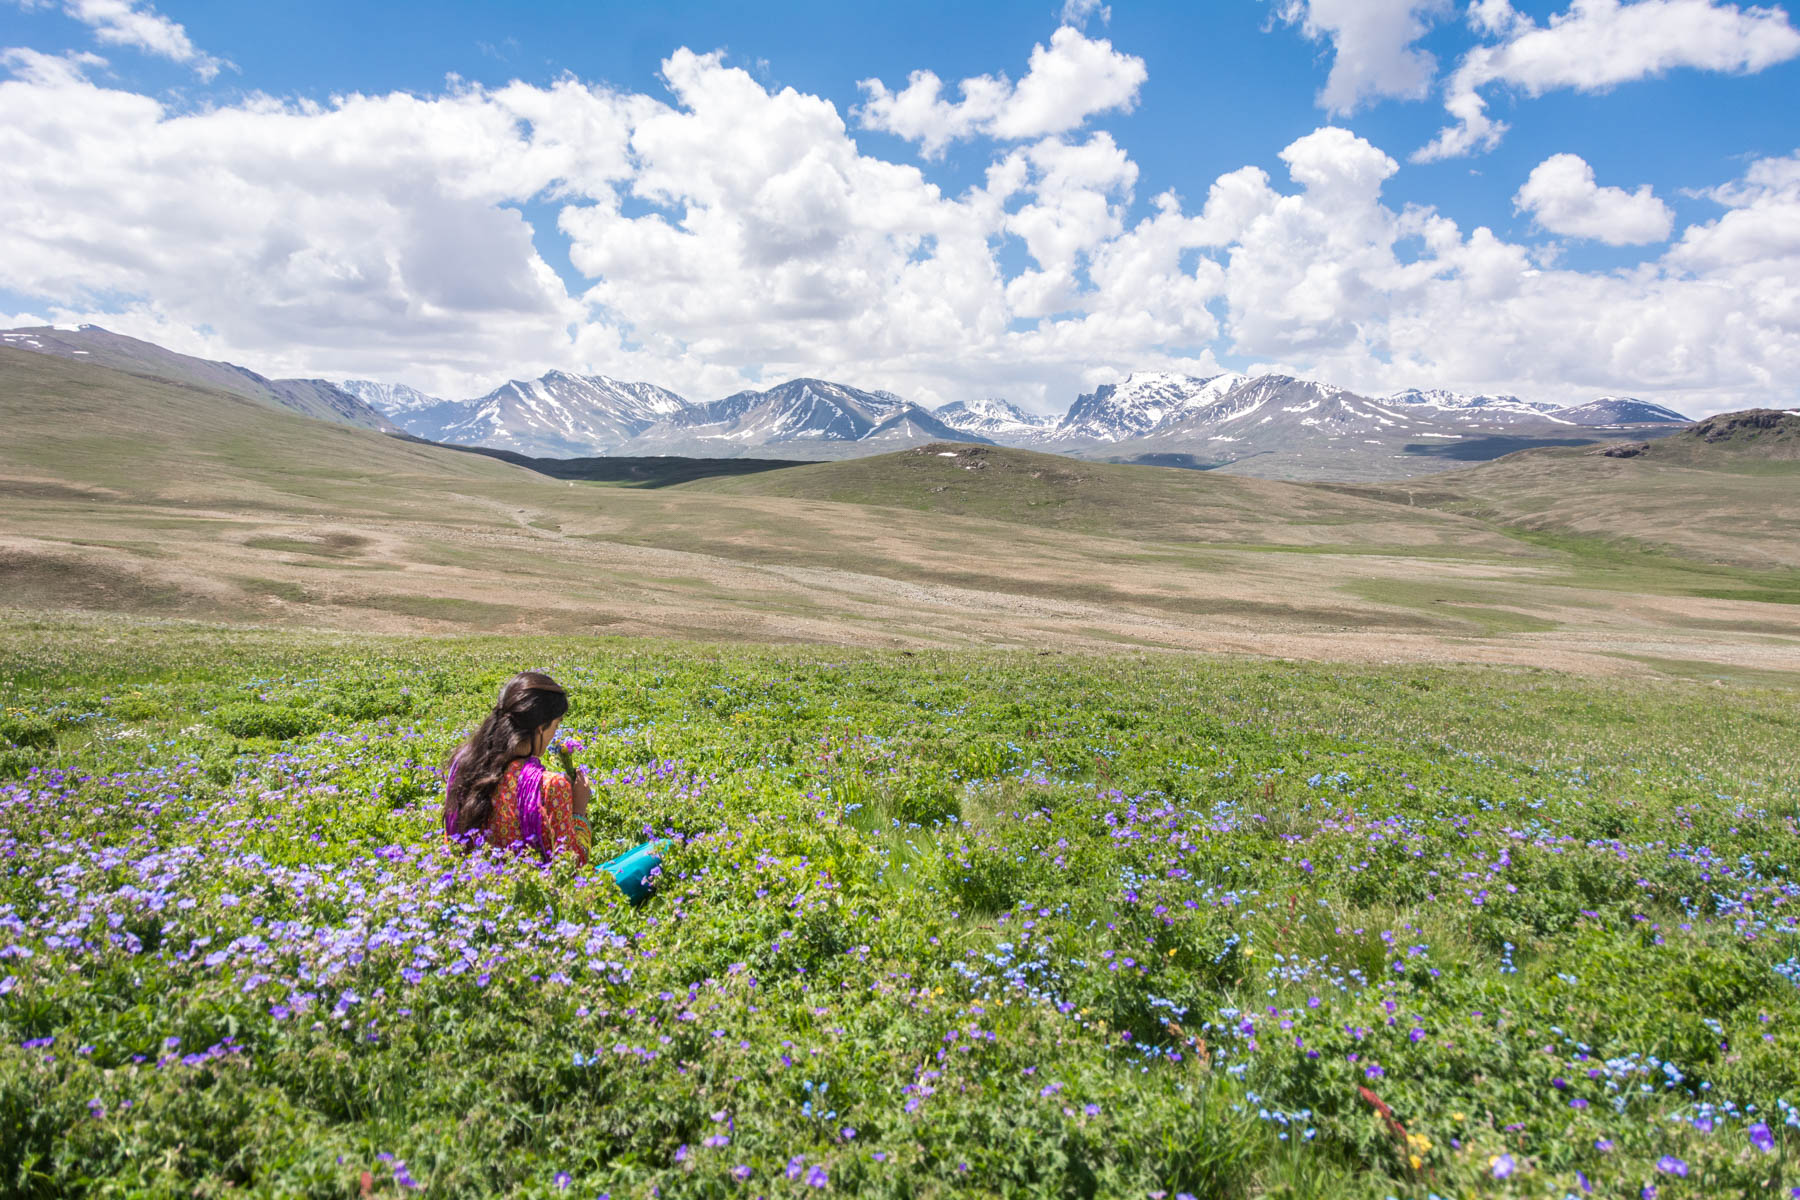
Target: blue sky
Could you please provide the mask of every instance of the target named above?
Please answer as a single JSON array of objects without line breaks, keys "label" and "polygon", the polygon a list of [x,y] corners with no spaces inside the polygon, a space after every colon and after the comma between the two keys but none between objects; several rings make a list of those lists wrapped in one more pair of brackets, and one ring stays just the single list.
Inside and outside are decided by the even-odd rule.
[{"label": "blue sky", "polygon": [[[0,112],[11,128],[0,188],[24,199],[0,221],[0,315],[99,322],[265,369],[396,378],[454,394],[555,365],[653,378],[699,395],[790,372],[826,373],[939,401],[1000,393],[1042,409],[1131,369],[1288,369],[1373,391],[1416,383],[1574,399],[1625,390],[1708,411],[1748,401],[1795,403],[1800,317],[1778,303],[1800,141],[1800,41],[1786,12],[1691,0],[1463,4],[1442,0],[1248,0],[1233,2],[790,4],[163,3],[111,0],[0,0],[0,47],[11,48]],[[880,203],[882,164],[906,168],[948,202],[984,186],[997,162],[1047,147],[987,216],[936,214],[921,193],[892,228],[818,229],[800,252],[734,218],[757,192],[756,164],[799,171],[783,202],[810,221],[805,187],[822,185],[777,114],[748,134],[724,115],[706,132],[744,157],[751,178],[690,157],[664,164],[675,191],[647,200],[644,167],[573,184],[553,171],[467,194],[457,153],[392,166],[414,182],[372,181],[385,153],[336,125],[310,159],[370,157],[351,174],[259,162],[251,123],[287,129],[343,111],[341,96],[490,99],[515,81],[546,98],[559,83],[700,118],[669,85],[667,60],[685,47],[721,87],[740,70],[770,98],[789,88],[836,110],[849,149],[808,124],[858,213]],[[1030,75],[1034,47],[1087,55],[1063,90],[1127,88],[1125,99],[1066,120],[1029,116],[952,141],[935,157],[917,127],[870,117],[871,79],[898,93],[916,70],[940,77],[945,120],[963,79]],[[1174,193],[1184,219],[1198,221],[1218,180],[1250,166],[1268,177],[1249,214],[1166,238],[1158,264],[1096,280],[1092,267]],[[130,97],[147,145],[183,130],[154,161],[84,177],[46,151],[90,115],[98,132]],[[1475,54],[1512,55],[1477,92],[1507,128],[1491,145],[1425,162],[1413,157],[1444,128],[1456,71]],[[200,144],[214,188],[198,206],[238,192],[213,237],[153,203],[109,215],[108,189],[178,191]],[[657,276],[665,259],[630,251],[657,220],[680,231],[701,202],[720,212],[720,228],[685,243],[706,272]],[[966,310],[928,313],[929,294],[901,304],[905,261],[946,257],[925,290],[969,286]],[[443,256],[479,259],[489,283],[419,286]],[[557,219],[596,200],[619,205],[615,226],[572,237]],[[435,222],[446,240],[382,269],[380,246]],[[1282,153],[1308,145],[1331,179],[1307,191]],[[1324,92],[1346,62],[1358,63],[1366,93],[1334,106]],[[1625,60],[1609,68],[1581,66],[1582,38],[1607,36]],[[775,274],[792,290],[765,320],[751,309]],[[371,186],[388,223],[359,223],[354,187]],[[1057,228],[1035,243],[1013,226],[1028,208]],[[1059,145],[1089,155],[1062,180],[1047,165]],[[1049,299],[1022,301],[1005,285],[1036,272]],[[141,262],[100,250],[143,237],[158,248]],[[959,229],[990,263],[946,258]],[[544,280],[507,221],[521,213]],[[740,296],[696,312],[693,288]],[[1406,95],[1403,77],[1423,53],[1436,60]],[[1691,327],[1697,344],[1669,349],[1670,331]],[[1333,182],[1373,169],[1379,188]],[[1455,232],[1418,235],[1425,212]],[[430,221],[405,209],[412,188]]]}]

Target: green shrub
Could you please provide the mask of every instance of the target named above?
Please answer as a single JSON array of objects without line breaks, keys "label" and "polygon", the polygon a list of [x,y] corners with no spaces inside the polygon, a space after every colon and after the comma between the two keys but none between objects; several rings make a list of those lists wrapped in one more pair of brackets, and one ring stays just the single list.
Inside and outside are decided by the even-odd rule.
[{"label": "green shrub", "polygon": [[47,749],[56,745],[57,725],[44,718],[30,713],[10,713],[0,718],[0,740],[20,748]]},{"label": "green shrub", "polygon": [[892,815],[904,824],[927,825],[962,815],[958,789],[947,780],[927,776],[908,778],[897,785],[887,804]]},{"label": "green shrub", "polygon": [[0,750],[0,779],[14,779],[23,778],[32,766],[36,764],[36,757],[30,751],[10,750]]},{"label": "green shrub", "polygon": [[354,721],[374,720],[386,717],[407,715],[413,711],[413,695],[406,689],[377,689],[368,691],[332,692],[315,702],[316,707],[327,713]]},{"label": "green shrub", "polygon": [[173,714],[173,708],[166,702],[152,697],[127,696],[111,699],[106,706],[107,715],[115,720],[123,722],[136,722],[169,719]]},{"label": "green shrub", "polygon": [[318,732],[325,724],[324,715],[313,709],[298,708],[280,704],[253,702],[232,702],[219,707],[209,715],[210,722],[222,730],[236,736],[283,740],[306,736]]}]

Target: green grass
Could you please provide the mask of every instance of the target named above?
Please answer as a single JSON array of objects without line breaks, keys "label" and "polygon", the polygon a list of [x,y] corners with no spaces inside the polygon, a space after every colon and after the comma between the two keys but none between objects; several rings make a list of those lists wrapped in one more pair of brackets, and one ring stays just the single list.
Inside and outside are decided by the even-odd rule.
[{"label": "green grass", "polygon": [[518,607],[447,597],[388,594],[356,597],[351,602],[357,606],[459,624],[478,624],[490,626],[509,623],[517,619],[521,611]]},{"label": "green grass", "polygon": [[1734,683],[1750,686],[1783,689],[1800,688],[1800,672],[1792,671],[1768,670],[1685,659],[1680,659],[1619,652],[1614,657],[1647,665],[1668,676],[1702,682]]},{"label": "green grass", "polygon": [[1506,531],[1521,542],[1564,555],[1569,585],[1652,594],[1679,595],[1785,604],[1800,603],[1800,570],[1754,570],[1694,560],[1653,544],[1567,533],[1512,528]]},{"label": "green grass", "polygon": [[[1366,1197],[1602,1195],[1786,1196],[1800,1143],[1775,1106],[1800,1100],[1800,989],[1792,981],[1800,736],[1793,678],[1586,680],[1538,670],[1382,668],[1140,654],[910,652],[585,638],[411,638],[15,615],[0,627],[0,1192],[25,1197],[176,1195],[350,1196],[418,1183],[433,1196],[564,1195],[703,1197],[732,1195]],[[546,668],[568,687],[604,855],[656,834],[674,839],[656,897],[635,911],[593,874],[442,852],[437,769],[515,669]],[[1411,1141],[1378,1116],[1359,1089],[1379,1097]],[[1749,1131],[1770,1113],[1768,1154]]]},{"label": "green grass", "polygon": [[1386,581],[1369,581],[1345,586],[1344,590],[1378,603],[1414,609],[1440,620],[1466,623],[1482,636],[1512,633],[1545,632],[1558,628],[1560,623],[1526,613],[1491,606],[1495,600],[1504,598],[1505,585],[1454,584],[1441,582],[1405,583]]},{"label": "green grass", "polygon": [[1099,536],[1126,536],[1146,542],[1179,543],[1224,543],[1250,528],[1280,528],[1297,548],[1322,543],[1361,547],[1394,543],[1393,528],[1407,528],[1419,541],[1444,546],[1485,539],[1486,534],[1428,510],[1414,510],[1304,487],[1168,468],[1095,463],[1010,448],[938,444],[874,458],[815,464],[777,472],[683,485],[682,491],[907,508],[943,516],[968,517]]},{"label": "green grass", "polygon": [[362,556],[367,550],[369,538],[347,533],[325,534],[315,539],[286,537],[258,537],[246,539],[244,544],[251,548],[315,556],[332,559],[350,559]]}]

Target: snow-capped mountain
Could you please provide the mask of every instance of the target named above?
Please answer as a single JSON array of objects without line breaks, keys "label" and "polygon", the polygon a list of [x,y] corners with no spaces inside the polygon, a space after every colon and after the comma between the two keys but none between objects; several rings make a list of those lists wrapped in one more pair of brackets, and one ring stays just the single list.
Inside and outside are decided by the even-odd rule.
[{"label": "snow-capped mountain", "polygon": [[362,380],[270,379],[233,364],[190,357],[89,325],[74,330],[45,327],[0,331],[0,349],[58,356],[103,367],[218,390],[318,419],[543,457],[662,455],[823,459],[882,453],[936,441],[1017,445],[1080,457],[1229,469],[1240,473],[1303,479],[1396,479],[1486,460],[1533,446],[1586,444],[1605,439],[1658,437],[1690,423],[1680,412],[1634,397],[1610,396],[1563,408],[1514,396],[1411,388],[1376,399],[1325,382],[1282,375],[1193,377],[1169,372],[1138,372],[1078,397],[1061,418],[1036,415],[1000,399],[950,403],[933,412],[895,395],[807,377],[699,405],[656,385],[552,371],[534,380],[514,380],[475,400],[442,400],[403,384]]},{"label": "snow-capped mountain", "polygon": [[1555,410],[1555,417],[1573,424],[1592,427],[1631,424],[1688,423],[1690,418],[1671,409],[1632,397],[1606,396],[1580,405]]},{"label": "snow-capped mountain", "polygon": [[1405,411],[1412,411],[1430,419],[1448,421],[1462,425],[1486,428],[1509,428],[1521,425],[1568,424],[1555,418],[1557,406],[1546,402],[1528,401],[1512,395],[1468,394],[1442,389],[1425,389],[1411,388],[1382,397],[1382,402]]},{"label": "snow-capped mountain", "polygon": [[1367,399],[1334,385],[1282,375],[1265,375],[1241,380],[1208,405],[1165,424],[1156,431],[1158,440],[1191,442],[1200,438],[1209,443],[1229,443],[1250,440],[1254,431],[1258,440],[1266,441],[1273,430],[1296,433],[1312,430],[1331,438],[1351,434],[1374,434],[1411,424],[1410,416],[1396,407]]},{"label": "snow-capped mountain", "polygon": [[337,386],[377,410],[390,416],[427,409],[447,403],[444,399],[428,394],[404,384],[350,379],[339,382]]},{"label": "snow-capped mountain", "polygon": [[1211,406],[1244,381],[1244,376],[1231,373],[1202,378],[1163,372],[1133,373],[1122,383],[1100,385],[1095,392],[1079,396],[1052,432],[1058,441],[1088,440],[1110,442],[1143,435]]},{"label": "snow-capped mountain", "polygon": [[802,378],[762,391],[745,391],[671,415],[634,442],[630,453],[737,457],[759,450],[773,450],[778,457],[837,457],[844,453],[874,453],[932,441],[987,441],[981,437],[951,428],[925,409],[887,392],[872,392],[822,380]]},{"label": "snow-capped mountain", "polygon": [[526,454],[550,457],[581,457],[613,453],[656,424],[695,407],[677,393],[649,384],[552,371],[537,379],[511,381],[482,397],[467,401],[445,401],[395,412],[393,416],[409,433],[436,441],[507,449]]},{"label": "snow-capped mountain", "polygon": [[[1326,382],[1283,375],[1193,377],[1167,372],[1139,372],[1077,398],[1062,418],[1031,414],[1001,399],[955,402],[932,412],[894,395],[813,378],[795,379],[766,390],[748,390],[696,405],[658,387],[553,372],[536,381],[515,381],[476,401],[441,403],[394,413],[410,432],[435,440],[489,446],[555,458],[599,454],[818,459],[867,455],[937,441],[988,442],[1090,457],[1211,467],[1293,478],[1385,479],[1439,470],[1533,446],[1591,441],[1590,427],[1681,423],[1680,414],[1640,401],[1610,397],[1570,409],[1509,396],[1414,388],[1377,399]],[[404,403],[397,392],[380,394],[384,402]]]},{"label": "snow-capped mountain", "polygon": [[988,398],[980,400],[951,402],[933,410],[933,415],[951,429],[995,440],[1027,440],[1040,438],[1055,429],[1061,418],[1054,415],[1030,413],[1003,399]]},{"label": "snow-capped mountain", "polygon": [[1484,460],[1535,445],[1576,444],[1592,439],[1586,428],[1615,417],[1625,421],[1686,421],[1676,413],[1650,419],[1648,409],[1596,403],[1569,410],[1504,396],[1479,396],[1412,390],[1377,400],[1327,383],[1279,375],[1266,375],[1244,380],[1201,409],[1155,427],[1150,433],[1106,446],[1107,456],[1196,466],[1231,467],[1244,473],[1290,478],[1377,479],[1401,477]]}]

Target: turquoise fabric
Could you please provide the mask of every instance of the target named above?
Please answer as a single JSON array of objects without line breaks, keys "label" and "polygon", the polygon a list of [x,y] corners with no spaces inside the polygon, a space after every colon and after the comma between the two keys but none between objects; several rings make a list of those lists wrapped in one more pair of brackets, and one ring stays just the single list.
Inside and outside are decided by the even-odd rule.
[{"label": "turquoise fabric", "polygon": [[660,850],[668,844],[662,840],[655,840],[641,845],[601,865],[614,879],[622,891],[632,903],[639,903],[652,893],[647,878],[661,863]]}]

